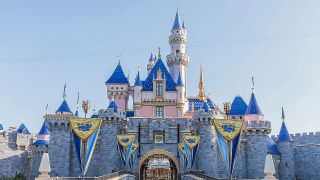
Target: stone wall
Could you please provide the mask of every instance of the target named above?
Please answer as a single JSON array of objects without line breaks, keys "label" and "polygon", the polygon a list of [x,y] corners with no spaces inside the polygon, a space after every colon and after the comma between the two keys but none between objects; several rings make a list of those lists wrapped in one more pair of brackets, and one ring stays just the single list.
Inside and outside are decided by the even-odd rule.
[{"label": "stone wall", "polygon": [[17,137],[16,131],[11,131],[7,132],[3,132],[0,136],[0,178],[6,176],[14,176],[17,174],[22,173],[23,175],[27,177],[29,167],[28,152],[27,150],[17,149],[16,142],[16,135]]}]

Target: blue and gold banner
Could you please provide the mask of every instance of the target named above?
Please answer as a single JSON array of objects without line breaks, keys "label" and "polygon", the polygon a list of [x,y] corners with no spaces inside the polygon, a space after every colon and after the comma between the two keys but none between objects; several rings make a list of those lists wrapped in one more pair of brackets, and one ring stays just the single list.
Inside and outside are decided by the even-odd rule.
[{"label": "blue and gold banner", "polygon": [[214,128],[215,132],[218,142],[221,154],[225,162],[226,167],[231,177],[233,170],[236,157],[237,151],[239,145],[242,128],[244,121],[240,120],[214,120]]},{"label": "blue and gold banner", "polygon": [[200,142],[200,136],[194,135],[184,135],[183,138],[184,145],[188,162],[192,163],[191,164],[191,169],[193,166],[195,161],[199,146]]},{"label": "blue and gold banner", "polygon": [[129,160],[130,162],[131,153],[133,145],[133,144],[135,137],[134,135],[117,135],[116,137],[117,141],[117,145],[120,156],[123,163],[126,168],[128,168],[129,165],[130,167]]},{"label": "blue and gold banner", "polygon": [[98,137],[100,128],[102,121],[101,119],[95,119],[75,118],[71,118],[70,121],[72,132],[73,139],[76,153],[82,175],[85,176],[86,173],[89,166],[90,162],[95,146],[97,138]]},{"label": "blue and gold banner", "polygon": [[73,131],[81,140],[86,141],[95,131],[98,127],[100,127],[102,120],[93,118],[73,118],[71,119],[70,120],[70,125]]},{"label": "blue and gold banner", "polygon": [[180,162],[180,167],[181,171],[185,171],[188,164],[188,162],[185,148],[183,143],[179,143],[178,145],[178,149]]},{"label": "blue and gold banner", "polygon": [[132,168],[134,164],[138,163],[137,162],[138,151],[139,145],[140,144],[134,144],[133,143],[131,152],[130,157],[130,163],[129,161],[130,168]]}]

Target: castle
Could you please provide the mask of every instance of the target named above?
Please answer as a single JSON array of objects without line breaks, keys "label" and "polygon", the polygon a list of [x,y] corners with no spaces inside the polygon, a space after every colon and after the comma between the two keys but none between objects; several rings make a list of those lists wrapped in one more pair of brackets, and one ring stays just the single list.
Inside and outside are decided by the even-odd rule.
[{"label": "castle", "polygon": [[[169,39],[171,52],[164,58],[159,50],[157,55],[151,54],[147,66],[148,76],[143,80],[138,70],[133,86],[123,72],[120,62],[105,83],[109,102],[107,108],[94,112],[90,118],[102,118],[103,122],[87,175],[91,177],[104,175],[119,171],[125,168],[121,162],[116,144],[116,135],[127,133],[135,136],[135,142],[140,145],[137,163],[130,170],[138,179],[156,179],[157,175],[167,175],[161,179],[189,179],[179,162],[177,145],[182,141],[182,135],[195,134],[200,136],[201,140],[195,164],[191,171],[196,175],[223,179],[229,177],[218,147],[217,140],[212,129],[212,120],[217,119],[233,119],[244,120],[244,126],[242,132],[240,145],[238,149],[235,167],[232,177],[242,179],[263,179],[266,157],[271,154],[275,171],[275,177],[282,180],[303,179],[320,179],[320,132],[290,135],[286,126],[283,112],[281,128],[278,136],[270,136],[271,130],[271,122],[265,119],[256,97],[253,85],[250,99],[248,103],[240,96],[235,97],[230,107],[226,106],[221,110],[205,92],[201,66],[198,96],[187,96],[187,67],[189,63],[189,57],[186,52],[187,34],[186,26],[180,19],[179,13],[177,11]],[[56,112],[44,114],[44,122],[38,134],[31,134],[25,125],[21,124],[19,128],[5,130],[0,124],[0,177],[8,177],[20,173],[29,179],[33,179],[39,175],[38,171],[42,154],[48,152],[50,159],[51,177],[77,177],[81,175],[72,138],[69,119],[73,117],[78,117],[79,106],[73,114],[64,95],[62,103]],[[165,172],[149,171],[148,166],[156,167],[161,165],[168,168]],[[130,95],[133,99],[133,110],[130,110],[128,104]]]}]

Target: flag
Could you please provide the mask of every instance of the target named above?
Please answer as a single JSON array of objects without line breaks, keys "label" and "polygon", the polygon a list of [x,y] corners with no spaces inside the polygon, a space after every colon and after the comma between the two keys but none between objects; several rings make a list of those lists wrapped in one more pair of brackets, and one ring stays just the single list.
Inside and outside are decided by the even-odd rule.
[{"label": "flag", "polygon": [[117,135],[116,137],[117,141],[117,145],[120,156],[123,163],[126,168],[130,167],[129,162],[133,144],[135,137],[134,135]]},{"label": "flag", "polygon": [[192,163],[191,164],[191,169],[193,166],[195,161],[199,146],[200,142],[200,136],[194,135],[184,135],[183,138],[184,145],[187,157],[188,162]]},{"label": "flag", "polygon": [[77,118],[74,118],[70,119],[70,126],[72,130],[72,135],[74,143],[76,153],[80,169],[83,176],[85,176],[86,173],[88,169],[91,159],[99,132],[102,121],[101,119],[95,119]]},{"label": "flag", "polygon": [[185,171],[188,164],[188,162],[185,148],[183,143],[179,143],[178,145],[178,149],[180,161],[180,168],[184,171]]},{"label": "flag", "polygon": [[241,120],[214,120],[214,126],[213,128],[215,132],[217,138],[220,151],[225,163],[225,164],[230,176],[232,175],[233,170],[236,157],[237,150],[239,145],[242,128],[244,122]]}]

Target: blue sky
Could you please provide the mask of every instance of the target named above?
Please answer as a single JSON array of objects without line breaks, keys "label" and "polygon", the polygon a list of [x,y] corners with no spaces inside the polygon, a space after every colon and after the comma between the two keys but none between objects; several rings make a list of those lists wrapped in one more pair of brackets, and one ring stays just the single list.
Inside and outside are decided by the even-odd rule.
[{"label": "blue sky", "polygon": [[37,132],[42,124],[46,104],[49,104],[49,111],[54,112],[62,101],[63,84],[67,82],[67,100],[71,108],[75,109],[77,92],[80,91],[81,100],[88,99],[96,105],[96,109],[106,108],[108,104],[104,82],[109,77],[116,66],[118,60],[117,56],[121,53],[121,62],[125,73],[130,72],[130,81],[132,82],[140,63],[142,70],[142,77],[146,78],[146,64],[151,51],[155,52],[160,45],[164,57],[169,51],[168,38],[173,21],[177,5],[180,5],[180,14],[185,20],[188,31],[188,44],[187,51],[190,56],[190,63],[188,69],[188,95],[196,95],[200,63],[204,64],[204,73],[205,87],[215,102],[221,105],[225,101],[231,102],[237,92],[248,102],[251,91],[251,76],[255,75],[256,93],[257,99],[266,119],[272,122],[272,134],[277,134],[281,124],[281,107],[284,106],[287,126],[291,133],[315,131],[319,130],[318,111],[320,99],[319,67],[320,51],[320,1],[314,0],[299,1],[287,0],[253,1],[249,0],[233,1],[180,1],[164,0],[152,1],[148,0],[132,1],[34,1],[12,1],[0,1],[0,78],[1,86],[0,121],[5,127],[18,125],[23,121],[32,132]]}]

